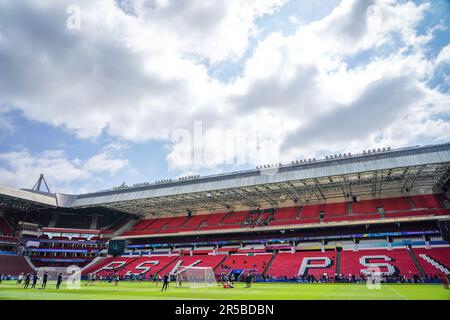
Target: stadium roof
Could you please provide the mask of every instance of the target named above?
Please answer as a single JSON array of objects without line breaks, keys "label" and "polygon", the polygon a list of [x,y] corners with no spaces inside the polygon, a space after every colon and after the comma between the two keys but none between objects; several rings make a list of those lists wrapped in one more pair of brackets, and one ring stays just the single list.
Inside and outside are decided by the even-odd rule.
[{"label": "stadium roof", "polygon": [[341,156],[318,160],[312,160],[273,167],[201,177],[121,188],[74,196],[58,194],[50,194],[0,187],[0,206],[11,205],[11,201],[30,206],[54,206],[78,208],[91,207],[104,207],[134,214],[158,214],[172,212],[230,210],[237,206],[255,208],[276,207],[287,202],[300,204],[305,203],[342,201],[352,196],[373,198],[404,194],[428,193],[439,190],[450,179],[450,143],[444,144],[412,147],[399,149],[372,151],[361,154]]},{"label": "stadium roof", "polygon": [[27,190],[22,190],[11,188],[4,186],[0,186],[0,208],[2,207],[15,208],[13,209],[25,210],[57,207],[56,194],[36,192]]},{"label": "stadium roof", "polygon": [[450,143],[443,144],[379,151],[337,158],[310,161],[274,167],[201,177],[188,180],[171,181],[140,186],[80,195],[73,203],[73,207],[104,206],[131,213],[140,214],[197,210],[214,210],[229,209],[236,205],[243,205],[252,208],[276,207],[281,203],[290,200],[300,204],[309,202],[332,201],[352,196],[367,197],[381,197],[395,193],[413,193],[430,192],[443,186],[450,177]]}]

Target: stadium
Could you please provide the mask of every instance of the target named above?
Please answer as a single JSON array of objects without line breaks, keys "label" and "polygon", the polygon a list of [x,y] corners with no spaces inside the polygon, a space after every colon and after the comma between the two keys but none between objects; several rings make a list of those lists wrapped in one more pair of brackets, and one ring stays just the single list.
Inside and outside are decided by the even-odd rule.
[{"label": "stadium", "polygon": [[[448,281],[450,274],[450,143],[396,149],[386,148],[365,150],[358,154],[341,154],[258,167],[253,170],[206,176],[191,176],[129,186],[124,184],[109,190],[77,195],[50,193],[42,174],[33,189],[18,189],[0,185],[0,299],[270,299],[323,299],[378,300],[434,299],[449,300]],[[17,277],[26,278],[26,274],[37,277],[37,288],[41,287],[43,273],[50,277],[46,290],[23,289]],[[82,278],[76,290],[71,288],[74,271]],[[162,282],[166,276],[170,282],[168,290],[161,292]],[[59,274],[63,281],[60,289],[56,289],[54,282]]]}]

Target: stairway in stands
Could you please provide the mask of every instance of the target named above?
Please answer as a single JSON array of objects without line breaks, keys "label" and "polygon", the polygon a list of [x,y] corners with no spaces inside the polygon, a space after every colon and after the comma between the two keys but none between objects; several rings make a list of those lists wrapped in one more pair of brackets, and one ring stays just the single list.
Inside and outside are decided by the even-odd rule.
[{"label": "stairway in stands", "polygon": [[410,245],[408,245],[407,250],[414,264],[419,272],[421,277],[425,277],[425,273],[417,258],[412,249]]},{"label": "stairway in stands", "polygon": [[277,253],[275,251],[271,258],[264,271],[263,270],[263,274],[267,274],[267,273],[276,257]]},{"label": "stairway in stands", "polygon": [[340,251],[336,251],[336,269],[335,273],[337,274],[340,274],[341,272],[341,251],[339,250]]}]

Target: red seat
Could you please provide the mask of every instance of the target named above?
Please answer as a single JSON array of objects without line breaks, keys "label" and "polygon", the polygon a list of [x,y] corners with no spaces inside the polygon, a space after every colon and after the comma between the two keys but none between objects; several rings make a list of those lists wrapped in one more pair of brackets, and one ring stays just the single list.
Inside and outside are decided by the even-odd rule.
[{"label": "red seat", "polygon": [[[335,252],[333,251],[320,252],[316,251],[304,251],[306,252],[286,253],[281,253],[277,254],[267,272],[268,275],[278,277],[287,277],[289,278],[300,275],[312,275],[316,277],[321,277],[325,272],[329,276],[334,275],[335,271]],[[309,267],[304,270],[301,269],[302,263],[308,263]],[[325,264],[323,258],[328,258],[330,262],[329,266]],[[327,266],[325,267],[318,267],[322,264]],[[303,261],[306,259],[312,259],[309,261]],[[303,271],[304,271],[304,274],[299,274]],[[317,261],[313,259],[317,257]],[[313,266],[317,264],[317,268]]]},{"label": "red seat", "polygon": [[439,248],[431,248],[433,249],[418,248],[412,249],[423,269],[426,274],[432,276],[436,275],[441,276],[446,274],[450,276],[450,247],[443,247]]},{"label": "red seat", "polygon": [[[380,256],[380,258],[370,258],[365,261],[369,263],[380,263],[392,265],[396,271],[408,278],[410,278],[414,275],[419,274],[407,250],[403,249],[385,250],[387,249],[376,249],[372,250],[360,250],[355,252],[344,250],[341,254],[341,273],[346,276],[350,274],[358,276],[362,273],[362,270],[366,270],[370,267],[361,264],[361,257]],[[380,267],[380,272],[388,272],[387,267]]]}]

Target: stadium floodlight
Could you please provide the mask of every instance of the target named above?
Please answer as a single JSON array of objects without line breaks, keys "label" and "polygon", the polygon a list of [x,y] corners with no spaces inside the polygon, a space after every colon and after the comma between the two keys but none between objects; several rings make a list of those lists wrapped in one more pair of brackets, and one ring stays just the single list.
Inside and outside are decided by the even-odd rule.
[{"label": "stadium floodlight", "polygon": [[198,288],[209,287],[217,285],[217,281],[213,271],[212,267],[198,267],[184,266],[180,266],[175,271],[177,282],[177,287]]}]

